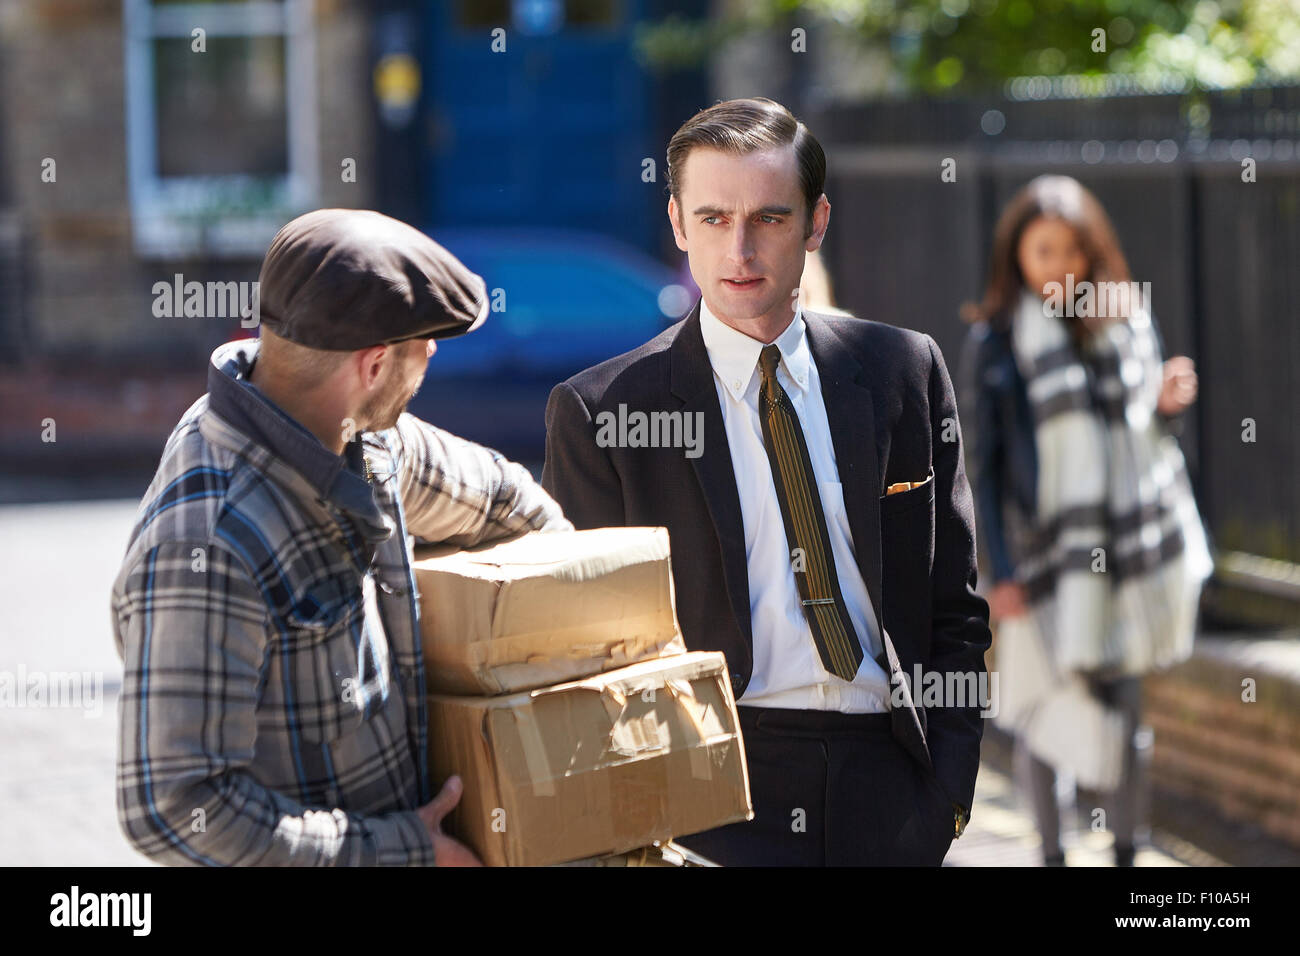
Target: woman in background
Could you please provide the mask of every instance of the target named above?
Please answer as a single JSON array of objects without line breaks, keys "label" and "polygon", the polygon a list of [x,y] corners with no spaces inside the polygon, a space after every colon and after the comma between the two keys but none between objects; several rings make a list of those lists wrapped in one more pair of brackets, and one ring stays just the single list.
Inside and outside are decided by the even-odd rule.
[{"label": "woman in background", "polygon": [[1180,450],[1166,423],[1194,401],[1197,383],[1191,360],[1182,355],[1161,363],[1162,341],[1142,295],[1104,295],[1111,290],[1137,293],[1112,227],[1096,197],[1070,176],[1040,176],[1017,192],[996,226],[988,282],[982,302],[963,311],[971,324],[965,360],[970,416],[971,477],[980,531],[994,574],[988,602],[998,631],[995,646],[1000,695],[995,721],[1015,735],[1016,785],[1035,809],[1045,865],[1064,865],[1055,770],[1067,767],[1079,784],[1112,794],[1110,820],[1116,865],[1132,865],[1137,844],[1146,839],[1146,777],[1150,731],[1141,726],[1141,676],[1187,659],[1191,652],[1201,587],[1213,568]]}]

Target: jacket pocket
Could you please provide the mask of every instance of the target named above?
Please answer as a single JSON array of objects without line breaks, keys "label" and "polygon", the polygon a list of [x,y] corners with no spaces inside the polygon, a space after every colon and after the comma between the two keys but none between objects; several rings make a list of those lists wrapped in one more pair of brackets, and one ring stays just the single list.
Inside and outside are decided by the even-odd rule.
[{"label": "jacket pocket", "polygon": [[329,742],[359,730],[388,692],[388,648],[382,634],[377,632],[366,611],[364,588],[336,588],[331,585],[311,593],[288,614],[288,635],[282,650],[285,718],[296,723],[303,738],[316,743]]},{"label": "jacket pocket", "polygon": [[896,492],[892,494],[881,496],[879,500],[882,519],[887,515],[895,514],[927,504],[933,505],[935,498],[935,486],[933,466],[923,484],[905,491]]},{"label": "jacket pocket", "polygon": [[881,498],[880,505],[882,575],[881,588],[883,624],[892,637],[904,671],[910,675],[914,663],[928,661],[932,622],[932,575],[935,545],[935,481],[932,469],[924,485]]}]

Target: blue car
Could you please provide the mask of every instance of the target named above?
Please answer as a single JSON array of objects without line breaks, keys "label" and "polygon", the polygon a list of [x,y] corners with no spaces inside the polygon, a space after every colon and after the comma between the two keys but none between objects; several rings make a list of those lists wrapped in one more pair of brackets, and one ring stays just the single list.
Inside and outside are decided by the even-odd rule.
[{"label": "blue car", "polygon": [[414,414],[466,438],[480,442],[538,467],[544,453],[544,408],[551,388],[576,372],[640,345],[680,318],[694,303],[693,293],[680,285],[671,269],[629,246],[600,236],[575,231],[514,229],[431,229],[426,232],[485,279],[493,309],[482,326],[468,335],[440,342],[421,389],[408,408]]}]

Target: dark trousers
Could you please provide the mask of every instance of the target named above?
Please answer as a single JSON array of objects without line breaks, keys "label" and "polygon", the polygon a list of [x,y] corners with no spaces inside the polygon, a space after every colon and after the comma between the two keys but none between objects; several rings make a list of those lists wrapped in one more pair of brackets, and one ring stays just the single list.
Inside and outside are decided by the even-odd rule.
[{"label": "dark trousers", "polygon": [[724,866],[771,866],[940,865],[953,839],[953,809],[931,772],[912,759],[891,734],[889,714],[853,714],[739,706],[755,819],[680,838],[675,841]]}]

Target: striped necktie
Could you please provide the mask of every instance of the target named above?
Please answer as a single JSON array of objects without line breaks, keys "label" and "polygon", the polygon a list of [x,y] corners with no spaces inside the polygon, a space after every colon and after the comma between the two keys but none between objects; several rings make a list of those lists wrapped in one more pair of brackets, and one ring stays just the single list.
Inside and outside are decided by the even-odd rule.
[{"label": "striped necktie", "polygon": [[801,603],[824,667],[846,681],[853,681],[864,655],[839,587],[828,531],[817,484],[802,430],[793,404],[775,376],[781,353],[775,344],[762,349],[759,360],[762,382],[759,411],[765,448],[770,462]]}]

